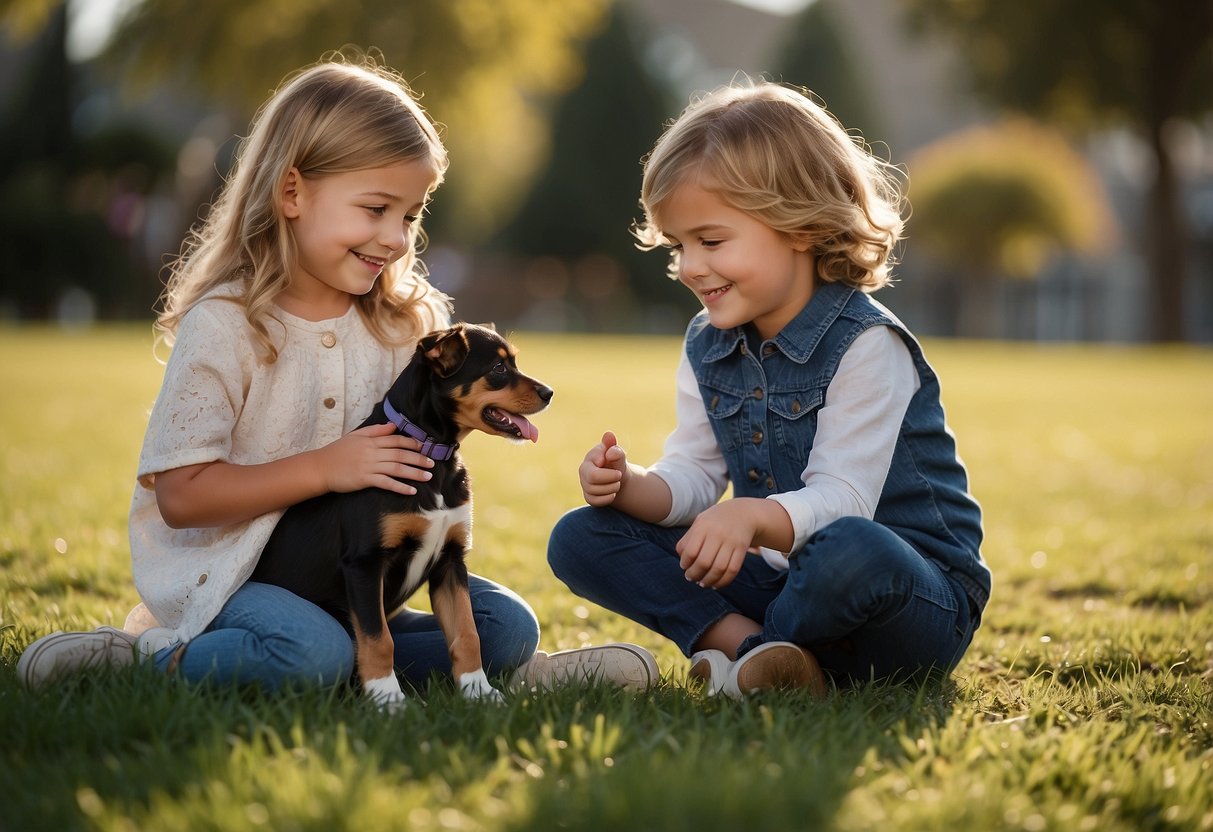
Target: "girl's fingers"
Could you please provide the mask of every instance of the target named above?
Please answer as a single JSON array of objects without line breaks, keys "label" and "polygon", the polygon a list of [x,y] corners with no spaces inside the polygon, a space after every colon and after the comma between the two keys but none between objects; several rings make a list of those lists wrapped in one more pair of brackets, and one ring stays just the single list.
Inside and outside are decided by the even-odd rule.
[{"label": "girl's fingers", "polygon": [[429,470],[406,464],[397,464],[390,472],[391,476],[407,480],[419,482],[424,482],[429,480],[433,477],[433,473]]},{"label": "girl's fingers", "polygon": [[622,478],[622,473],[613,469],[594,468],[585,472],[584,478],[586,482],[595,485],[609,485],[618,484]]},{"label": "girl's fingers", "polygon": [[377,478],[373,484],[376,487],[406,496],[411,496],[417,493],[417,488],[390,476],[383,475]]},{"label": "girl's fingers", "polygon": [[[378,446],[387,449],[398,449],[413,452],[419,452],[421,447],[421,442],[411,437],[400,435],[391,435],[382,437]],[[418,456],[429,460],[429,458],[417,453]]]}]

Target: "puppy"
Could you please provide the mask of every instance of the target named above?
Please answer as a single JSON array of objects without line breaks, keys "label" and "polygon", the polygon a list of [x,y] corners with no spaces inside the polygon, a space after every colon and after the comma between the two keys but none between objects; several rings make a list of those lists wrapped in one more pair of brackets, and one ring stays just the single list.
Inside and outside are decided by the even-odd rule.
[{"label": "puppy", "polygon": [[471,496],[469,477],[456,449],[473,429],[515,440],[537,441],[539,431],[525,418],[546,408],[554,391],[517,370],[515,349],[491,328],[460,323],[422,338],[410,362],[362,426],[393,421],[400,432],[421,440],[423,453],[435,460],[431,481],[414,483],[418,492],[410,497],[375,488],[349,493],[329,493],[297,504],[283,513],[250,579],[281,586],[317,604],[351,627],[356,642],[357,668],[363,691],[389,710],[403,705],[404,695],[394,672],[394,646],[386,620],[427,581],[433,609],[448,644],[455,679],[465,697],[502,699],[485,676],[470,600],[465,555],[470,542]]}]

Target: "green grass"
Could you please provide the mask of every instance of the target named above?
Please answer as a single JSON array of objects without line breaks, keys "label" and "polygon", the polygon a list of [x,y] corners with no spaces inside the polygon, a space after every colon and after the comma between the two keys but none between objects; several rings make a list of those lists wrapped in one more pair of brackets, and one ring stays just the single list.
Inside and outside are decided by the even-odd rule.
[{"label": "green grass", "polygon": [[575,469],[585,449],[611,427],[638,462],[654,459],[670,426],[678,340],[517,335],[523,365],[558,391],[537,445],[520,447],[477,436],[465,448],[478,496],[473,568],[514,587],[537,608],[548,650],[614,639],[652,645],[666,679],[647,696],[602,689],[512,696],[504,707],[485,707],[438,688],[396,717],[384,717],[347,690],[299,692],[269,698],[250,691],[186,687],[136,670],[95,674],[34,695],[19,689],[12,669],[26,643],[53,629],[119,624],[136,599],[129,575],[125,522],[142,429],[163,369],[152,360],[150,326],[102,328],[77,336],[37,327],[0,331],[0,830],[666,829],[899,829],[1156,830],[1213,829],[1213,352],[1196,350],[932,342],[926,346],[944,381],[945,404],[986,517],[986,556],[995,573],[995,594],[971,650],[949,683],[921,688],[876,686],[816,702],[785,693],[739,702],[709,700],[685,686],[686,659],[644,630],[565,593],[544,564],[545,536],[559,514],[579,503]]}]

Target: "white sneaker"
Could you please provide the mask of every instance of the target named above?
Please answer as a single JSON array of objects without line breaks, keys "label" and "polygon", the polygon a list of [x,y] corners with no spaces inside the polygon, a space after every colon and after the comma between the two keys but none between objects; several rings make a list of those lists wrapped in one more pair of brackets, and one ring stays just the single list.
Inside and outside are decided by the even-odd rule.
[{"label": "white sneaker", "polygon": [[22,653],[16,668],[19,680],[27,689],[35,689],[59,680],[69,674],[90,668],[127,666],[134,663],[137,639],[121,630],[106,626],[90,632],[56,632],[36,640]]},{"label": "white sneaker", "polygon": [[704,683],[706,692],[710,697],[722,693],[729,679],[733,663],[722,651],[710,649],[696,652],[690,657],[691,665],[689,676]]},{"label": "white sneaker", "polygon": [[154,658],[157,652],[165,648],[178,645],[180,642],[174,631],[168,628],[157,627],[147,629],[138,637],[136,649],[139,656],[148,659]]},{"label": "white sneaker", "polygon": [[531,659],[515,671],[506,687],[510,689],[549,689],[559,685],[601,682],[644,691],[659,680],[659,672],[655,659],[648,650],[631,643],[617,643],[599,646],[567,650],[549,654],[538,650]]},{"label": "white sneaker", "polygon": [[767,642],[751,650],[736,661],[730,661],[723,652],[715,650],[699,651],[691,656],[692,665],[689,676],[704,681],[708,695],[722,695],[735,699],[767,689],[790,689],[803,688],[816,698],[824,698],[828,689],[826,679],[817,662],[810,652],[791,642]]}]

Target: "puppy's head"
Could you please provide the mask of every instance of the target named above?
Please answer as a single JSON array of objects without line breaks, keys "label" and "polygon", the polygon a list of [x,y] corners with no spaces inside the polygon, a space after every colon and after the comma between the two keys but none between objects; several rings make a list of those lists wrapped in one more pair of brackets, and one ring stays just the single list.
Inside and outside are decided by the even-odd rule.
[{"label": "puppy's head", "polygon": [[475,430],[516,440],[538,441],[538,429],[525,417],[543,410],[554,396],[552,389],[518,371],[516,360],[517,350],[490,326],[459,323],[448,329],[432,333],[421,339],[417,349],[418,356],[428,362],[436,388],[447,401],[448,417],[458,425],[461,432]]}]

